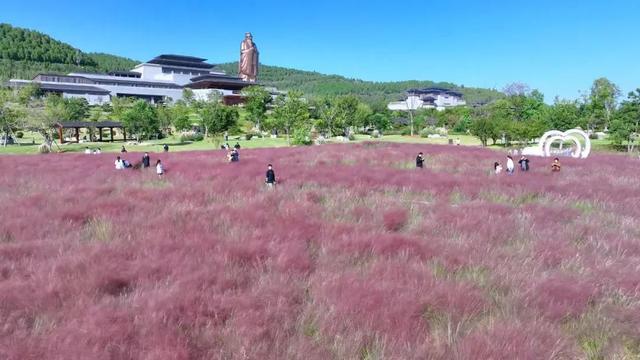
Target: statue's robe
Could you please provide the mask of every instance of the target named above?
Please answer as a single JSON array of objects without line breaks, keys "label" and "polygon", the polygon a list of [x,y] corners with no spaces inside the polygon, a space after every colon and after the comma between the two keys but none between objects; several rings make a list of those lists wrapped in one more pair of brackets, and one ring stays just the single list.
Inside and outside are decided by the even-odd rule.
[{"label": "statue's robe", "polygon": [[244,80],[251,81],[255,81],[258,74],[259,53],[255,43],[245,38],[241,45],[241,56],[239,64],[239,73],[240,77]]}]

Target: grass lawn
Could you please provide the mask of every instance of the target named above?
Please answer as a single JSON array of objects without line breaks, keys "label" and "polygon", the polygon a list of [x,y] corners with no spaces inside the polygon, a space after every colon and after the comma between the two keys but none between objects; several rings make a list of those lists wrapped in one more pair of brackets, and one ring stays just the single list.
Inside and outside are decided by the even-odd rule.
[{"label": "grass lawn", "polygon": [[[54,150],[64,152],[83,152],[87,146],[92,149],[100,148],[102,152],[119,152],[124,144],[128,151],[146,152],[161,152],[164,144],[168,144],[171,151],[213,150],[220,148],[221,142],[213,140],[190,142],[182,142],[176,137],[171,137],[166,139],[144,141],[138,145],[128,145],[121,140],[112,143],[108,142],[95,142],[54,144]],[[21,145],[9,145],[6,147],[0,146],[0,154],[36,154],[38,151],[38,147],[42,141],[41,137],[38,138],[29,136],[19,140]],[[286,139],[282,138],[273,139],[271,138],[253,138],[249,141],[245,140],[235,140],[237,137],[229,137],[229,144],[232,146],[238,142],[242,148],[255,148],[278,147],[287,146]]]},{"label": "grass lawn", "polygon": [[[128,151],[144,152],[161,152],[163,144],[168,144],[171,151],[217,150],[222,143],[221,139],[209,139],[205,141],[187,142],[181,142],[178,137],[170,137],[166,139],[144,141],[139,145],[128,145],[120,139],[113,143],[107,142],[67,143],[63,145],[54,145],[54,149],[64,152],[82,152],[88,145],[91,149],[100,148],[102,152],[119,152],[123,143]],[[425,138],[417,136],[389,135],[376,139],[366,135],[356,135],[356,142],[370,141],[418,144],[448,144],[449,139],[460,140],[461,145],[468,146],[481,146],[480,142],[476,137],[469,135],[452,135],[448,138]],[[20,139],[20,145],[10,145],[6,147],[0,146],[0,154],[36,154],[39,146],[42,142],[42,138],[39,134],[26,132],[23,139]],[[273,139],[269,137],[261,138],[255,137],[248,141],[242,136],[230,136],[228,142],[232,147],[237,141],[243,149],[256,148],[283,147],[287,146],[286,138],[282,137]],[[598,151],[613,151],[608,140],[602,140],[592,140],[592,149]],[[502,145],[489,145],[489,148],[500,150]]]}]

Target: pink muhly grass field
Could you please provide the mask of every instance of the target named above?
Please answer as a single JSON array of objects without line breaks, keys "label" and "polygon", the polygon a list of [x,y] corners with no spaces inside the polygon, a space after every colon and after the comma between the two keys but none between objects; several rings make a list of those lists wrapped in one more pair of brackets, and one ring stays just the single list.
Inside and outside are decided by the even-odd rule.
[{"label": "pink muhly grass field", "polygon": [[[43,156],[1,156],[0,166],[0,359],[451,359],[515,359],[640,358],[640,162],[615,155],[595,155],[587,160],[563,159],[562,172],[551,174],[549,159],[531,158],[531,172],[499,176],[491,174],[493,161],[504,161],[505,154],[479,148],[368,143],[241,151],[241,162],[228,164],[222,151],[151,154],[152,161],[161,158],[167,173],[160,180],[153,169],[115,171],[113,155],[55,154]],[[272,192],[263,186],[267,163],[273,163],[279,184]],[[419,150],[426,154],[426,168],[414,169],[414,159]],[[143,154],[127,153],[124,158],[135,163]]]}]

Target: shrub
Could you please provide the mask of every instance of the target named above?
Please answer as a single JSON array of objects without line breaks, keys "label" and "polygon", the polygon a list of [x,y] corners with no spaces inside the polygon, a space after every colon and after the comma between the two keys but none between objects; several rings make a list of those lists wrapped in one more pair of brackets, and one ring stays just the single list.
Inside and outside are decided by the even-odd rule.
[{"label": "shrub", "polygon": [[247,141],[251,140],[254,135],[255,134],[250,133],[246,133],[248,134],[245,134],[245,138]]},{"label": "shrub", "polygon": [[18,131],[16,134],[16,136],[18,139],[22,139],[24,137],[24,133],[22,131]]},{"label": "shrub", "polygon": [[192,132],[184,132],[180,134],[180,141],[182,142],[201,141],[205,138],[204,137],[202,133]]},{"label": "shrub", "polygon": [[309,136],[308,131],[307,131],[303,129],[297,129],[293,131],[292,139],[292,143],[296,145],[312,145],[313,143]]}]

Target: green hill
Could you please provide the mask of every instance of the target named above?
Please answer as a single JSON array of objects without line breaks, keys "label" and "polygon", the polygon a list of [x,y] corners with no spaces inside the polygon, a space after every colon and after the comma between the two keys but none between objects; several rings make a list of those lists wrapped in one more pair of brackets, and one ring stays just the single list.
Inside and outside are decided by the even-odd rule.
[{"label": "green hill", "polygon": [[40,72],[54,72],[65,73],[77,71],[88,72],[101,72],[117,70],[129,70],[139,62],[127,58],[101,53],[85,53],[67,44],[54,39],[49,36],[36,31],[14,27],[8,24],[0,24],[0,82],[12,78],[24,78],[29,79]]},{"label": "green hill", "polygon": [[[327,75],[316,72],[298,70],[274,66],[260,65],[259,81],[268,86],[272,86],[282,90],[300,90],[308,97],[353,94],[358,96],[368,103],[375,104],[398,100],[407,89],[415,88],[438,87],[459,91],[463,94],[469,104],[481,104],[490,102],[502,96],[497,90],[480,88],[472,88],[461,86],[446,82],[421,81],[375,82],[352,79],[337,75]],[[237,63],[226,63],[216,66],[229,74],[237,74]]]},{"label": "green hill", "polygon": [[[131,70],[139,61],[103,53],[86,53],[69,45],[36,31],[14,27],[8,24],[0,24],[0,83],[12,78],[29,79],[41,72],[67,73],[72,72],[105,72],[119,70]],[[348,78],[336,75],[327,75],[316,72],[298,70],[274,66],[261,65],[260,81],[266,85],[275,87],[281,90],[300,90],[309,98],[328,95],[336,95],[355,94],[368,103],[378,106],[384,106],[387,102],[399,99],[405,90],[412,88],[440,87],[459,91],[463,93],[467,102],[471,104],[486,103],[500,97],[501,93],[495,90],[478,88],[470,88],[445,82],[420,81],[374,82]],[[237,63],[218,64],[218,68],[230,74],[237,74]]]}]

